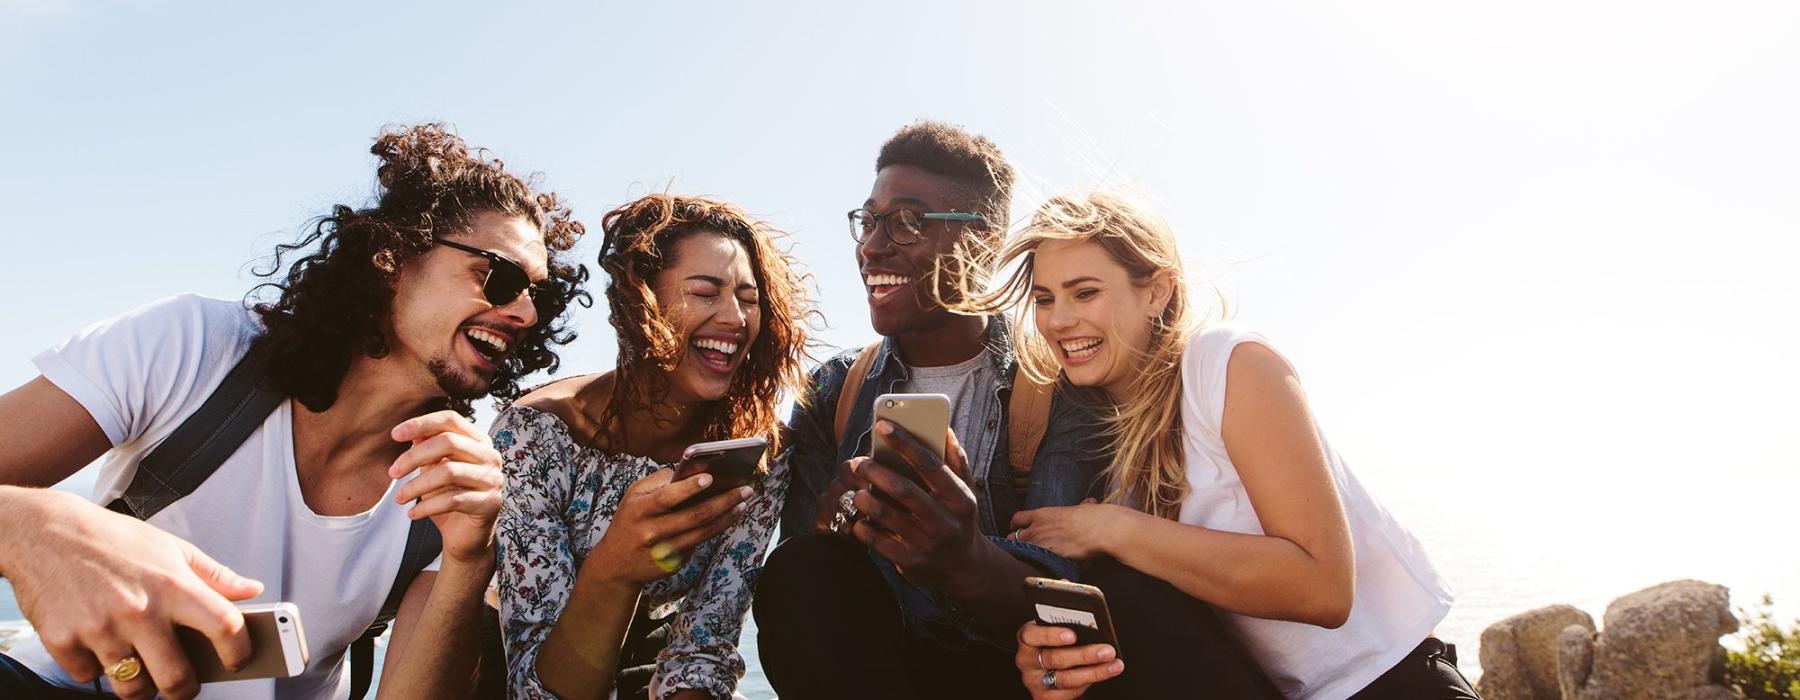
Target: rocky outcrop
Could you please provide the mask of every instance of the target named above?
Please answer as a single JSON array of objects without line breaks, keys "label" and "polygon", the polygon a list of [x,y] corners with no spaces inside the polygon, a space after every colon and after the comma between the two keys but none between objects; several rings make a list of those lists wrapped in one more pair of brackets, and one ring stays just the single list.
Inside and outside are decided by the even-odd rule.
[{"label": "rocky outcrop", "polygon": [[1491,700],[1722,700],[1742,697],[1722,684],[1725,653],[1718,638],[1738,628],[1738,621],[1730,612],[1727,588],[1713,584],[1686,580],[1665,583],[1621,597],[1608,605],[1600,631],[1595,630],[1590,617],[1568,606],[1553,606],[1514,616],[1489,627],[1482,635],[1482,696]]},{"label": "rocky outcrop", "polygon": [[1576,627],[1591,632],[1596,628],[1590,614],[1570,605],[1555,605],[1514,615],[1488,627],[1480,636],[1481,694],[1487,700],[1558,700],[1562,697],[1557,674],[1558,636],[1565,628]]}]

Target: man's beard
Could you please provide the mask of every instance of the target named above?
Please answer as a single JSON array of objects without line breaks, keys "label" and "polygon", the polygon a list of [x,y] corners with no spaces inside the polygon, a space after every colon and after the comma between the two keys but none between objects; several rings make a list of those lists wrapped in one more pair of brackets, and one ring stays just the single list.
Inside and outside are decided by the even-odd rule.
[{"label": "man's beard", "polygon": [[455,369],[450,361],[443,358],[435,358],[428,363],[428,369],[436,381],[440,389],[449,397],[455,400],[472,401],[486,397],[492,382]]}]

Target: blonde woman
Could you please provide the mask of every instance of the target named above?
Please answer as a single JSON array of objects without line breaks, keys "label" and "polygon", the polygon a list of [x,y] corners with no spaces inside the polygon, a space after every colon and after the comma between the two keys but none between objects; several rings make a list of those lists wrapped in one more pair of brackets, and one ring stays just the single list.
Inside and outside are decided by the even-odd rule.
[{"label": "blonde woman", "polygon": [[[1284,696],[1292,698],[1475,698],[1454,664],[1454,650],[1430,636],[1451,605],[1452,593],[1415,538],[1363,488],[1317,430],[1294,370],[1263,336],[1235,322],[1199,328],[1191,308],[1173,233],[1153,212],[1118,196],[1052,198],[1001,252],[1001,264],[1021,263],[1015,275],[984,302],[995,307],[1026,301],[1016,341],[1026,367],[1046,377],[1060,373],[1070,384],[1100,388],[1107,398],[1113,452],[1100,502],[1020,512],[1013,520],[1014,537],[1084,562],[1141,572],[1214,609]],[[1028,623],[1020,629],[1016,666],[1036,698],[1071,698],[1085,694],[1156,698],[1165,690],[1132,686],[1134,677],[1161,676],[1156,666],[1184,663],[1180,651],[1131,641],[1141,625],[1211,624],[1190,609],[1149,623],[1119,619],[1122,651],[1102,645],[1074,646],[1072,632]]]}]

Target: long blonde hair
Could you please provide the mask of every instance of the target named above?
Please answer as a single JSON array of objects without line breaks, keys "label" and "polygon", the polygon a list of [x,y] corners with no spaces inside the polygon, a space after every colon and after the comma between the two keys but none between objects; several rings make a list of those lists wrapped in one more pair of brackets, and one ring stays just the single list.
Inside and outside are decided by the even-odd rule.
[{"label": "long blonde hair", "polygon": [[1115,404],[1106,419],[1113,459],[1106,470],[1106,502],[1126,505],[1160,517],[1175,519],[1188,492],[1181,436],[1181,359],[1186,343],[1199,326],[1191,308],[1186,279],[1172,229],[1148,207],[1117,194],[1098,192],[1084,196],[1064,195],[1051,198],[1036,210],[1026,227],[1006,240],[994,255],[970,254],[969,265],[992,262],[994,271],[1017,265],[998,285],[986,290],[965,289],[958,311],[987,314],[1012,308],[1017,316],[1011,330],[1022,373],[1037,382],[1057,381],[1062,370],[1046,340],[1036,329],[1030,297],[1036,251],[1048,241],[1095,242],[1129,272],[1134,285],[1149,285],[1158,272],[1167,272],[1173,291],[1161,314],[1151,319],[1151,336],[1147,347],[1125,349],[1136,354],[1139,366],[1124,402]]}]

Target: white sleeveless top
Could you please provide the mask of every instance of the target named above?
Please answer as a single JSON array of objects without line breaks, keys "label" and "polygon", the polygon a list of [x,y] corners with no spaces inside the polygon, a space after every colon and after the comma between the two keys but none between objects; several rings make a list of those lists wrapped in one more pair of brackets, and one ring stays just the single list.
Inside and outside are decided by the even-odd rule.
[{"label": "white sleeveless top", "polygon": [[[1219,611],[1285,697],[1327,700],[1347,698],[1367,686],[1409,654],[1447,614],[1454,594],[1436,570],[1420,543],[1362,487],[1328,443],[1324,446],[1336,488],[1344,506],[1353,543],[1355,567],[1354,601],[1346,624],[1334,630],[1303,623],[1263,619]],[[1261,334],[1233,322],[1206,327],[1189,341],[1182,360],[1182,424],[1186,472],[1191,491],[1180,508],[1179,522],[1233,533],[1264,534],[1238,472],[1227,453],[1221,430],[1229,359],[1238,343],[1253,342],[1272,348]]]}]

